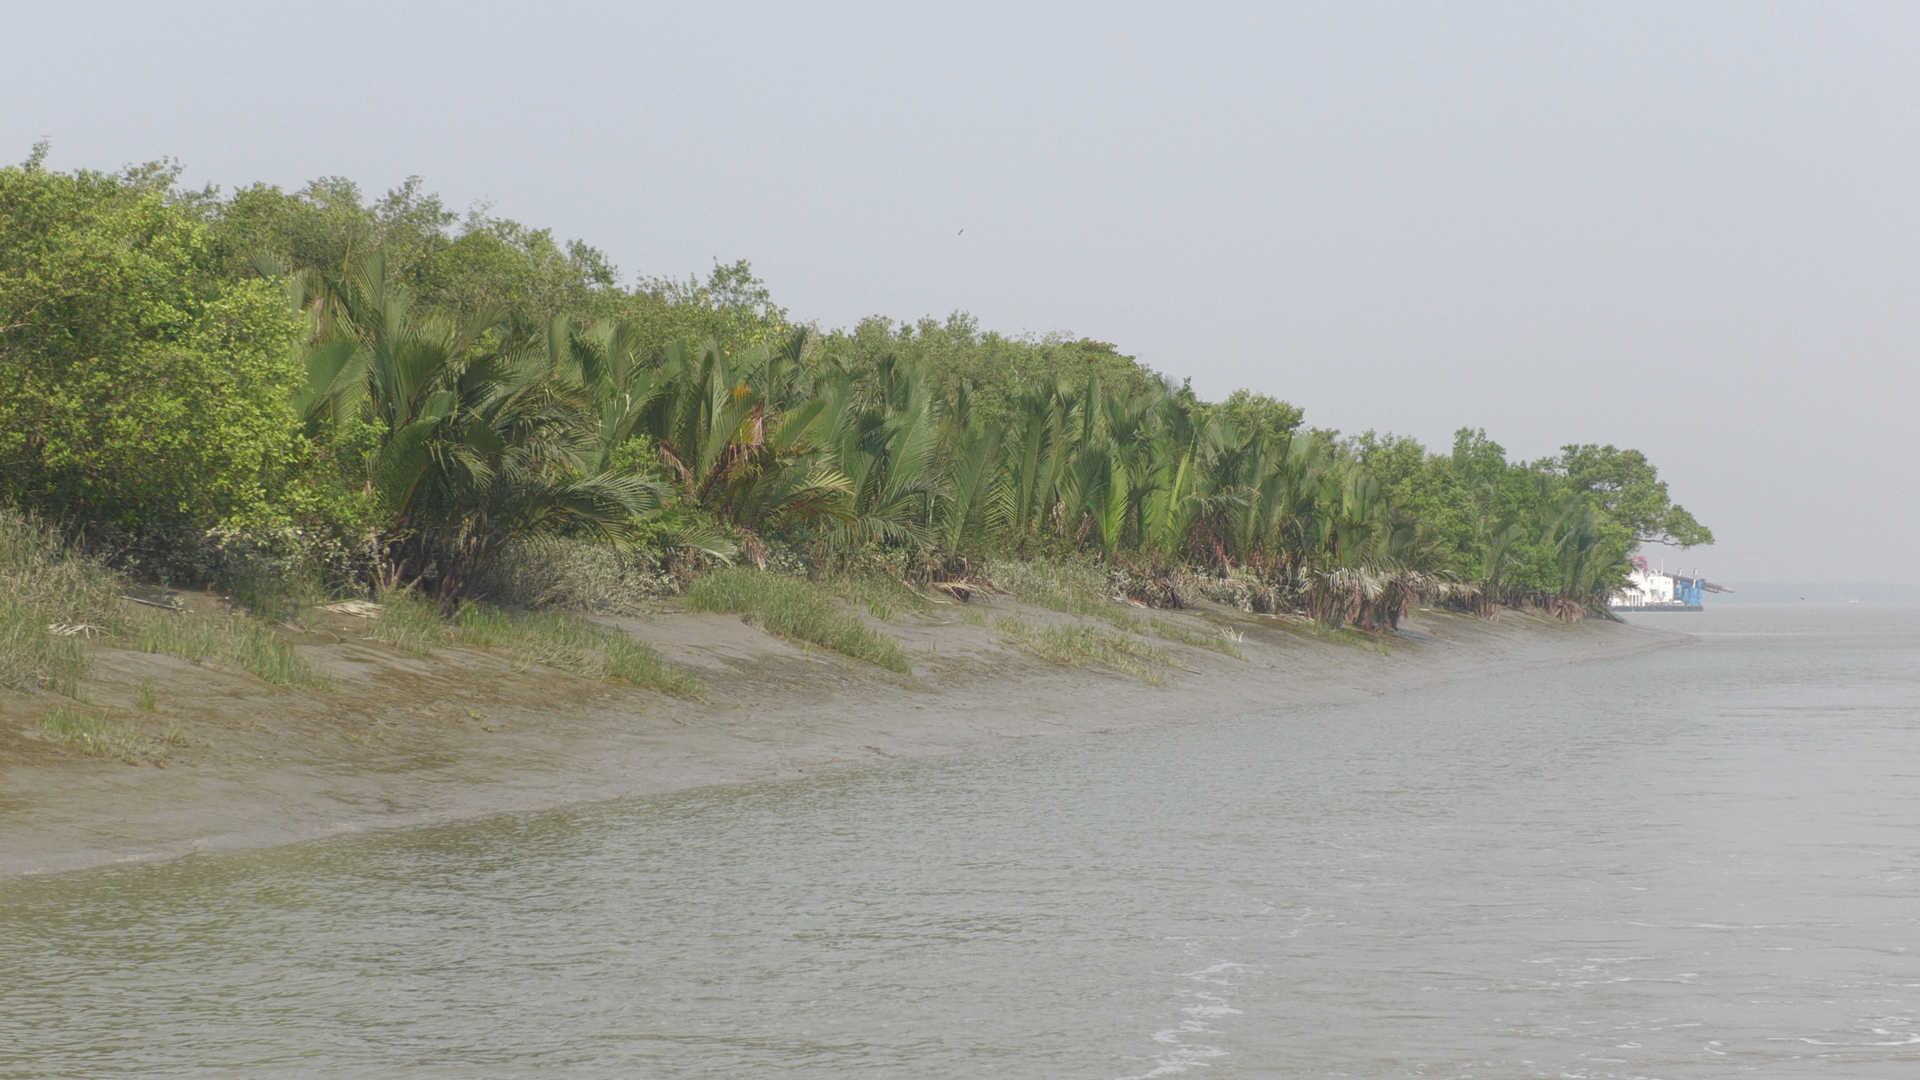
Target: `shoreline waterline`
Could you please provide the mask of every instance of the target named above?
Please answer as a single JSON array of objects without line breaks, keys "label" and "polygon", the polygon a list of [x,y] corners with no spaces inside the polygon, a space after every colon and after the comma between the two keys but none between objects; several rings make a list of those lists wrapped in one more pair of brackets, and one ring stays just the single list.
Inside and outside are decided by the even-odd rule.
[{"label": "shoreline waterline", "polygon": [[[707,680],[705,700],[682,701],[538,670],[524,671],[486,654],[450,649],[430,661],[368,656],[342,646],[312,649],[341,683],[333,692],[295,693],[248,685],[239,675],[143,654],[108,652],[100,656],[101,699],[135,685],[159,688],[160,699],[193,711],[188,750],[159,768],[38,752],[5,758],[0,809],[0,878],[270,847],[339,835],[554,809],[627,797],[810,776],[882,760],[980,752],[1033,739],[1223,720],[1410,691],[1518,670],[1617,658],[1690,641],[1682,630],[1602,622],[1569,625],[1509,612],[1493,623],[1438,611],[1418,611],[1381,651],[1315,637],[1290,624],[1222,611],[1184,616],[1233,636],[1235,656],[1204,649],[1172,649],[1170,679],[1156,687],[1122,674],[1050,665],[1015,651],[977,626],[934,618],[891,627],[914,657],[915,675],[905,677],[768,636],[732,617],[680,613],[620,621],[626,630]],[[996,609],[1033,618],[1044,615],[1004,601]]]}]

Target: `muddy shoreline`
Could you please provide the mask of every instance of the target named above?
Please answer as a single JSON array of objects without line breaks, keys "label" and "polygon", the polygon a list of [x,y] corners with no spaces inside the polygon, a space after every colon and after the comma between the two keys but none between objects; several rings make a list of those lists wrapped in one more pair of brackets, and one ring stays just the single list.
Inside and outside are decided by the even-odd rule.
[{"label": "muddy shoreline", "polygon": [[[486,651],[447,647],[422,660],[366,640],[366,621],[329,613],[299,646],[336,684],[328,691],[287,691],[239,672],[156,655],[99,647],[85,697],[117,719],[173,730],[185,741],[155,765],[85,757],[37,727],[53,696],[9,697],[0,713],[0,877],[290,843],[338,833],[451,820],[707,786],[802,776],[890,758],[982,751],[1020,740],[1192,722],[1400,693],[1507,671],[1606,660],[1686,642],[1685,633],[1595,620],[1575,625],[1509,612],[1493,623],[1439,611],[1416,611],[1394,636],[1331,638],[1302,620],[1251,616],[1220,607],[1156,614],[1195,633],[1229,639],[1240,656],[1166,642],[1166,682],[1156,687],[1128,675],[1045,663],[992,629],[992,619],[1010,614],[1037,625],[1081,621],[997,597],[991,604],[952,605],[874,625],[902,642],[915,668],[910,677],[770,636],[734,616],[663,611],[639,618],[608,619],[705,681],[705,698],[691,701],[511,661]],[[132,708],[143,685],[158,699],[152,711]]]}]

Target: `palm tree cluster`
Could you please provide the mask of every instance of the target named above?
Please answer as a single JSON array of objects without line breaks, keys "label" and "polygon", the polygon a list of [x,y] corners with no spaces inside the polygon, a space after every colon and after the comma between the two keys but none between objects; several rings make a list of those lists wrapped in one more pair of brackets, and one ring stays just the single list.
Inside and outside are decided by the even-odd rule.
[{"label": "palm tree cluster", "polygon": [[498,317],[484,313],[466,318],[418,310],[409,294],[386,279],[383,262],[376,257],[339,279],[312,272],[291,279],[294,298],[312,321],[302,357],[308,383],[294,402],[310,437],[332,443],[363,444],[364,494],[376,505],[383,528],[377,557],[385,585],[421,584],[450,608],[474,577],[513,538],[542,532],[575,531],[617,542],[663,502],[656,486],[605,467],[608,442],[589,424],[597,399],[535,339],[498,332]]},{"label": "palm tree cluster", "polygon": [[148,165],[113,175],[46,173],[38,157],[0,171],[0,333],[0,502],[49,515],[138,562],[192,576],[254,555],[429,592],[453,607],[519,538],[548,533],[657,552],[684,569],[687,553],[785,566],[880,560],[921,581],[969,577],[986,557],[1067,556],[1104,564],[1115,587],[1146,603],[1170,604],[1216,583],[1234,602],[1368,627],[1389,626],[1416,595],[1480,611],[1527,604],[1577,618],[1622,577],[1625,557],[1641,542],[1711,543],[1711,534],[1673,503],[1642,454],[1578,445],[1553,458],[1515,463],[1478,432],[1463,432],[1449,456],[1404,439],[1303,430],[1298,408],[1246,390],[1209,404],[1096,339],[984,334],[965,313],[908,324],[875,317],[821,336],[799,332],[745,263],[716,268],[705,282],[646,279],[626,289],[600,252],[506,220],[456,216],[411,181],[370,205],[338,177],[293,193],[257,184],[224,199],[175,189],[176,167]]},{"label": "palm tree cluster", "polygon": [[415,585],[452,607],[504,544],[534,533],[573,533],[616,544],[652,543],[765,565],[775,548],[826,558],[883,557],[924,581],[965,577],[986,556],[1076,555],[1105,562],[1135,597],[1153,604],[1179,603],[1178,579],[1238,579],[1251,584],[1256,607],[1301,611],[1335,625],[1388,629],[1417,596],[1485,613],[1501,605],[1533,605],[1576,619],[1617,583],[1627,552],[1598,502],[1548,469],[1521,469],[1538,490],[1503,509],[1494,489],[1512,486],[1516,469],[1455,461],[1448,476],[1473,521],[1466,540],[1450,541],[1368,466],[1368,454],[1319,431],[1243,430],[1184,390],[1161,381],[1144,392],[1110,393],[1098,379],[1016,387],[995,417],[975,408],[968,384],[938,394],[922,363],[893,356],[854,366],[810,350],[806,330],[774,343],[730,350],[717,341],[650,348],[618,324],[576,324],[563,315],[537,327],[484,311],[462,317],[421,311],[372,258],[341,279],[311,272],[293,278],[293,293],[309,321],[299,413],[316,442],[358,449],[359,481],[381,515],[380,570],[388,585]]}]

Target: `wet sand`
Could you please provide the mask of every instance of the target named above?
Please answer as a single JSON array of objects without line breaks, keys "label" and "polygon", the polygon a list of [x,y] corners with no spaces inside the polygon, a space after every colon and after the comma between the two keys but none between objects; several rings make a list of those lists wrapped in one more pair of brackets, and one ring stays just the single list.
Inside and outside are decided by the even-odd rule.
[{"label": "wet sand", "polygon": [[[909,677],[769,636],[735,616],[666,611],[640,618],[609,619],[706,682],[705,699],[690,701],[538,667],[520,669],[503,655],[451,647],[420,660],[366,639],[367,621],[326,613],[298,647],[334,680],[332,691],[295,691],[271,686],[243,672],[110,648],[98,648],[86,697],[118,722],[153,732],[171,728],[186,739],[157,765],[84,757],[38,728],[37,720],[63,698],[9,696],[0,714],[0,877],[280,844],[342,832],[409,825],[698,787],[801,776],[887,758],[984,751],[1018,740],[1186,723],[1399,693],[1503,671],[1591,662],[1684,643],[1683,632],[1597,621],[1572,625],[1510,612],[1491,622],[1439,611],[1416,611],[1395,635],[1332,639],[1302,620],[1244,615],[1221,607],[1151,614],[1194,633],[1235,636],[1239,656],[1162,641],[1169,677],[1158,687],[1118,673],[1058,666],[1036,658],[990,628],[994,618],[1012,614],[1033,625],[1082,621],[999,598],[873,624],[901,641],[915,669]],[[133,708],[141,685],[154,689],[156,711]]]}]

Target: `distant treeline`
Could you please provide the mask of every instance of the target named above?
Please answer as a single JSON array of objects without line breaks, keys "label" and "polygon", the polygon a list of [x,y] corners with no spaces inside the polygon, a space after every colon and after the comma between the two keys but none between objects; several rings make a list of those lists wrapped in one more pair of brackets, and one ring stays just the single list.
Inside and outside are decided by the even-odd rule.
[{"label": "distant treeline", "polygon": [[1640,543],[1707,544],[1712,535],[1676,504],[1641,453],[1579,445],[1540,461],[1513,461],[1481,431],[1463,430],[1445,454],[1401,438],[1310,430],[1295,406],[1247,390],[1210,404],[1098,340],[983,333],[968,316],[824,332],[797,324],[743,263],[715,268],[705,280],[649,278],[627,286],[601,251],[483,213],[455,214],[413,181],[372,201],[342,178],[300,189],[181,190],[173,168],[150,165],[114,173],[46,171],[41,148],[23,166],[0,168],[0,499],[147,559],[149,573],[188,573],[168,560],[190,539],[248,545],[327,567],[338,585],[419,588],[453,607],[509,543],[547,533],[583,538],[654,559],[810,566],[879,563],[916,581],[965,579],[985,556],[1071,556],[1102,560],[1144,601],[1173,602],[1183,575],[1239,578],[1255,606],[1382,628],[1417,596],[1473,610],[1531,604],[1577,619],[1623,580],[1627,557]]}]

